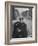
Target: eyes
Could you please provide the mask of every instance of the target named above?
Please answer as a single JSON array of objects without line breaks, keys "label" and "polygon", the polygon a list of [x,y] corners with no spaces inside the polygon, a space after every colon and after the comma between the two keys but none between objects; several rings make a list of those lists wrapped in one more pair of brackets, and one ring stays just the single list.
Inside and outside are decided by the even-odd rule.
[{"label": "eyes", "polygon": [[[18,16],[20,16],[20,13],[16,8],[14,11],[14,15],[17,17]],[[26,15],[26,11],[23,11],[21,14],[23,16],[25,17]]]},{"label": "eyes", "polygon": [[31,19],[32,17],[31,13],[32,15],[32,13],[28,11],[30,10],[24,11],[23,10],[21,14],[20,15],[20,11],[16,9],[14,9],[14,13],[15,17],[17,17],[21,15],[22,16],[26,18]]}]

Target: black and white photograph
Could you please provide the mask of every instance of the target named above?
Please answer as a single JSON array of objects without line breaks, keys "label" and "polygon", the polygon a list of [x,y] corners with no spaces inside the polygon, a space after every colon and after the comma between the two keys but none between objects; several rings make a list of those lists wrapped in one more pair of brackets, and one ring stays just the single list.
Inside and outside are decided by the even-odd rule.
[{"label": "black and white photograph", "polygon": [[24,7],[24,8],[19,6],[18,8],[18,6],[16,7],[11,6],[12,8],[12,13],[11,11],[12,16],[11,14],[12,18],[11,16],[12,20],[12,38],[23,38],[32,37],[32,7],[28,8],[29,7]]},{"label": "black and white photograph", "polygon": [[26,43],[33,43],[37,42],[37,4],[33,3],[32,5],[32,3],[28,3],[16,2],[6,2],[5,5],[5,16],[6,14],[5,19],[5,31],[6,29],[5,34],[5,40],[6,44],[13,44]]}]

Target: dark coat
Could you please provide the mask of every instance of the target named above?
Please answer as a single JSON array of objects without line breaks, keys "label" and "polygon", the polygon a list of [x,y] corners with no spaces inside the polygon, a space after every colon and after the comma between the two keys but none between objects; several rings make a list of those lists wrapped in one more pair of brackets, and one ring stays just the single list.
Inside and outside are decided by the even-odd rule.
[{"label": "dark coat", "polygon": [[[14,28],[13,35],[12,34],[13,38],[20,38],[27,37],[27,27],[25,23],[17,22],[14,24]],[[19,33],[19,28],[21,31]]]}]

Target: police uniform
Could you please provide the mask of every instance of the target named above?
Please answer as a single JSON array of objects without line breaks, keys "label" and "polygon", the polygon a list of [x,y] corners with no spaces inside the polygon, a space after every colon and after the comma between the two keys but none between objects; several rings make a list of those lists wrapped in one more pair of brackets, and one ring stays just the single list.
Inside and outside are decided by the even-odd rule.
[{"label": "police uniform", "polygon": [[25,23],[17,22],[14,24],[14,29],[12,37],[15,38],[20,38],[27,37],[27,28]]}]

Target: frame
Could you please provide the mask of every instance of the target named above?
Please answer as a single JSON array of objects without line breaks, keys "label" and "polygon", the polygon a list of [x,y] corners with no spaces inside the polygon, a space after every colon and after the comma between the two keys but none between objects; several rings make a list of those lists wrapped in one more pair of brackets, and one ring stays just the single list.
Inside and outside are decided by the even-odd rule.
[{"label": "frame", "polygon": [[[21,44],[21,43],[36,43],[37,42],[37,4],[34,3],[23,3],[23,2],[11,2],[10,1],[9,2],[7,1],[7,2],[5,2],[5,44],[11,45],[10,44]],[[32,33],[32,36],[30,35],[29,36],[31,36],[30,38],[27,37],[26,39],[26,36],[25,37],[22,37],[21,36],[17,38],[17,37],[15,37],[15,36],[17,36],[16,34],[14,37],[12,38],[11,34],[12,35],[12,31],[11,31],[13,27],[12,27],[12,23],[13,21],[12,20],[14,19],[14,14],[16,14],[17,15],[17,13],[15,13],[15,11],[14,10],[16,10],[16,12],[17,12],[17,10],[20,11],[20,14],[21,12],[24,11],[24,10],[27,11],[27,13],[26,12],[24,14],[21,15],[26,15],[26,14],[29,14],[30,16],[27,15],[26,18],[30,17],[29,19],[31,18],[32,22],[31,22],[31,26],[32,26],[32,32],[31,33]],[[26,20],[26,22],[28,23],[27,21],[29,20]],[[14,20],[16,22],[15,20]],[[25,29],[25,30],[27,30]],[[24,34],[23,35],[24,36]],[[13,10],[13,11],[12,10]],[[21,11],[20,10],[21,10]],[[13,16],[12,15],[13,15]],[[21,16],[20,16],[21,17]],[[24,16],[23,16],[24,17]],[[13,18],[12,18],[13,17]],[[19,17],[18,17],[19,18]],[[18,19],[17,19],[18,20]],[[30,21],[29,21],[30,22]],[[28,25],[29,25],[29,24]],[[28,26],[27,26],[28,27]],[[18,27],[17,27],[18,28]],[[30,28],[30,27],[29,27]],[[23,30],[24,30],[24,29]],[[29,29],[28,29],[29,30]],[[19,35],[18,35],[19,36]],[[21,38],[20,37],[21,37]]]}]

